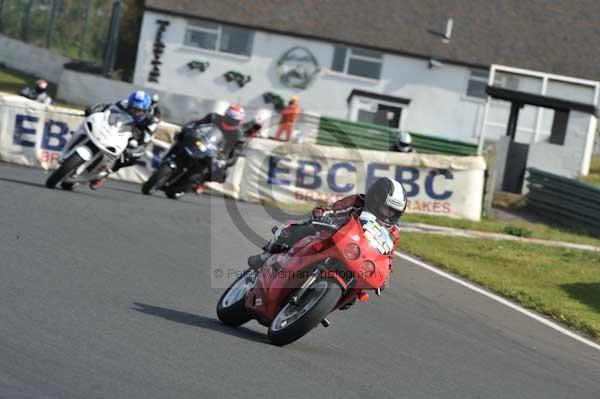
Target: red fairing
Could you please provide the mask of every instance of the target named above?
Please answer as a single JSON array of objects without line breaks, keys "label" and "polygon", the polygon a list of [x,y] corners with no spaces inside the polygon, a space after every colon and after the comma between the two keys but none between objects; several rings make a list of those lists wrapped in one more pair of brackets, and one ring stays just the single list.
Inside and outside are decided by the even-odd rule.
[{"label": "red fairing", "polygon": [[365,300],[369,297],[364,295],[364,291],[380,288],[384,285],[390,274],[390,254],[382,252],[364,230],[356,215],[352,215],[348,223],[336,232],[323,231],[316,235],[304,238],[286,253],[275,254],[265,263],[253,289],[246,295],[245,306],[251,315],[261,323],[268,326],[282,307],[286,304],[290,294],[298,289],[317,266],[325,268],[320,277],[335,279],[341,286],[343,295],[335,308],[341,307],[355,299]]}]

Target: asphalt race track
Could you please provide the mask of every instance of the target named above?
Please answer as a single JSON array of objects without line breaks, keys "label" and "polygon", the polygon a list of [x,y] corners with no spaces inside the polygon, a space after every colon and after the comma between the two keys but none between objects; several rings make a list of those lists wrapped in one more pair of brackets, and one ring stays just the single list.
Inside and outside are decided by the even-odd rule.
[{"label": "asphalt race track", "polygon": [[84,187],[73,193],[43,188],[46,175],[42,171],[0,164],[0,398],[298,398],[594,398],[600,391],[600,352],[498,303],[410,263],[397,260],[392,287],[381,297],[332,315],[329,329],[320,327],[301,340],[281,349],[266,342],[266,329],[254,322],[240,329],[226,328],[216,319],[215,306],[222,289],[211,288],[219,283],[213,276],[217,268],[241,270],[248,254],[257,253],[256,245],[244,238],[249,234],[230,219],[233,205],[258,235],[266,236],[274,222],[261,207],[205,196],[191,196],[175,202],[159,194],[145,198],[134,184],[112,182],[96,193]]}]

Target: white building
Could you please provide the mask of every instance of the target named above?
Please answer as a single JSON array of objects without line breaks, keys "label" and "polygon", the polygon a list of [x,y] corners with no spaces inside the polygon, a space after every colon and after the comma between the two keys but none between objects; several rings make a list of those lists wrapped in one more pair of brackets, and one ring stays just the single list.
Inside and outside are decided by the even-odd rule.
[{"label": "white building", "polygon": [[[349,0],[279,2],[274,0],[244,2],[225,0],[147,0],[138,50],[134,84],[152,89],[240,103],[252,109],[271,108],[263,99],[264,93],[272,92],[286,99],[298,94],[303,109],[324,115],[358,121],[392,124],[404,130],[476,143],[483,125],[489,69],[493,63],[591,79],[600,79],[600,70],[589,63],[595,55],[575,42],[593,34],[594,18],[600,11],[583,9],[583,5],[557,1],[551,10],[541,1],[508,0],[501,5],[491,6],[489,2],[455,0],[441,3],[437,1],[380,0],[373,2]],[[549,129],[548,123],[538,123],[529,136],[546,137],[542,129]],[[486,138],[495,139],[504,134],[502,128],[488,130]],[[574,32],[568,21],[570,16],[577,16],[578,30]],[[227,72],[232,76],[239,72],[240,84],[226,79]],[[535,13],[541,22],[530,20]],[[563,33],[569,27],[569,38]],[[526,113],[523,118],[536,118]]]}]

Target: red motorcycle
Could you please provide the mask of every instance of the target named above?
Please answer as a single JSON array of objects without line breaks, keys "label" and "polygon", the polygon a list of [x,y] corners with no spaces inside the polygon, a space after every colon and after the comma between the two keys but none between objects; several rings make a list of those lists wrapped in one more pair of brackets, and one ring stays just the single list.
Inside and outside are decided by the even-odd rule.
[{"label": "red motorcycle", "polygon": [[217,306],[218,317],[225,324],[239,326],[254,318],[264,326],[269,327],[268,336],[271,342],[279,346],[289,344],[305,335],[320,323],[327,328],[331,324],[325,316],[337,309],[346,309],[358,299],[362,302],[368,300],[367,290],[374,290],[379,295],[391,272],[394,243],[397,238],[397,230],[390,232],[377,221],[374,215],[365,211],[358,215],[353,215],[350,221],[343,226],[320,222],[311,222],[323,228],[318,234],[303,239],[286,252],[272,255],[258,271],[249,269],[242,273],[222,295]]}]

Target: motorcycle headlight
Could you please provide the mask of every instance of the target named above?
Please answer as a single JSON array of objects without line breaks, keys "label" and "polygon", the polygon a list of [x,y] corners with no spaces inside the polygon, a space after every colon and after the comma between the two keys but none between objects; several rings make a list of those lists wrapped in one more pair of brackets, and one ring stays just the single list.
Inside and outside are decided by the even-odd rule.
[{"label": "motorcycle headlight", "polygon": [[195,142],[196,146],[201,150],[199,151],[205,152],[207,149],[206,145],[202,142],[203,141],[198,140]]},{"label": "motorcycle headlight", "polygon": [[368,277],[372,276],[375,272],[375,265],[372,261],[368,260],[363,262],[362,262],[360,266],[360,271],[363,277]]},{"label": "motorcycle headlight", "polygon": [[352,260],[353,260],[357,259],[360,255],[360,248],[358,244],[354,243],[350,243],[345,246],[344,251],[344,255],[347,259]]}]

